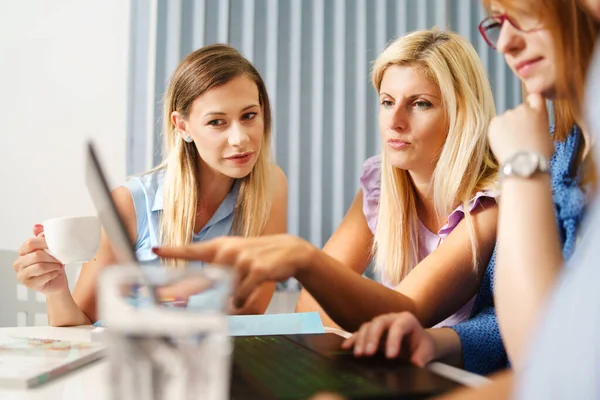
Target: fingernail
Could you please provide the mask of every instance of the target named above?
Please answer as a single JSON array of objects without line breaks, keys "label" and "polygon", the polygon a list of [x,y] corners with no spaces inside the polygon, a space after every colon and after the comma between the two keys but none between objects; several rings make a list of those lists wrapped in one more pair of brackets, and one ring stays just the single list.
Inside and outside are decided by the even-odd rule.
[{"label": "fingernail", "polygon": [[396,354],[397,348],[395,347],[388,347],[386,350],[386,357],[389,358],[394,358],[395,354]]},{"label": "fingernail", "polygon": [[38,228],[42,228],[44,226],[40,224],[35,224],[34,227]]},{"label": "fingernail", "polygon": [[356,347],[355,345],[354,351],[354,355],[357,356],[357,357],[362,355],[362,347],[358,345]]},{"label": "fingernail", "polygon": [[374,353],[375,349],[375,347],[373,343],[368,343],[366,346],[366,352],[367,354],[371,354]]}]

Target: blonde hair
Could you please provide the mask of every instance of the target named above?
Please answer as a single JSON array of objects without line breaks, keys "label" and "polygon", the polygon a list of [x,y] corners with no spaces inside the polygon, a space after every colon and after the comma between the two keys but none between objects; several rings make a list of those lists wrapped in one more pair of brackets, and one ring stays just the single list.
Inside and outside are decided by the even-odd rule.
[{"label": "blonde hair", "polygon": [[[498,165],[488,145],[487,131],[490,120],[495,114],[495,106],[491,88],[482,64],[475,50],[469,42],[453,32],[434,29],[413,32],[392,42],[374,62],[372,68],[372,82],[378,93],[385,71],[392,66],[407,66],[420,68],[440,89],[449,129],[446,140],[439,156],[432,178],[435,213],[438,217],[447,215],[461,203],[468,211],[468,202],[477,191],[495,186]],[[393,167],[383,151],[381,170],[381,188],[378,218],[373,247],[375,254],[376,269],[383,272],[392,284],[398,284],[419,261],[419,231],[415,189],[408,171]],[[474,225],[467,210],[466,219],[471,241],[473,266],[477,269],[477,247]]]},{"label": "blonde hair", "polygon": [[[171,116],[174,111],[179,112],[183,118],[188,118],[193,102],[212,88],[223,85],[235,78],[241,76],[247,77],[256,83],[259,94],[259,103],[262,109],[264,122],[264,130],[260,152],[251,173],[241,180],[235,213],[233,229],[235,233],[246,237],[260,235],[265,227],[271,207],[271,164],[270,146],[271,114],[269,100],[264,82],[255,67],[237,51],[228,45],[218,44],[204,47],[193,52],[184,58],[172,75],[164,100],[163,120],[164,160],[156,169],[165,169],[164,194],[164,205],[160,223],[159,240],[163,246],[181,246],[191,243],[199,195],[199,154],[194,143],[188,143],[182,140],[171,120]],[[183,265],[173,260],[166,260],[168,264]]]}]

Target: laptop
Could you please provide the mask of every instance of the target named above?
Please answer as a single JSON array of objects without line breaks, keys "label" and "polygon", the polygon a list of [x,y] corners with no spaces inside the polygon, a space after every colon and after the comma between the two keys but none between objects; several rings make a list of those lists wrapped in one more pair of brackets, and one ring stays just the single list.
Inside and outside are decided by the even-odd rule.
[{"label": "laptop", "polygon": [[[332,333],[325,334],[299,335],[245,336],[232,338],[234,345],[231,374],[231,398],[237,400],[270,399],[283,399],[288,400],[305,399],[321,391],[337,392],[350,399],[418,399],[430,397],[457,388],[459,384],[423,368],[419,368],[401,360],[388,360],[382,355],[374,357],[357,359],[350,352],[341,350],[342,337]],[[88,143],[86,182],[104,228],[120,260],[128,261],[135,260],[135,255],[123,223],[112,200],[106,178],[93,145]]]},{"label": "laptop", "polygon": [[416,367],[404,360],[387,360],[383,353],[367,358],[355,358],[352,353],[341,349],[342,337],[332,333],[327,334],[242,337],[234,337],[234,349],[231,380],[231,398],[236,400],[259,399],[306,399],[321,391],[336,392],[350,399],[422,399],[440,394],[462,386],[457,383],[423,368]]}]

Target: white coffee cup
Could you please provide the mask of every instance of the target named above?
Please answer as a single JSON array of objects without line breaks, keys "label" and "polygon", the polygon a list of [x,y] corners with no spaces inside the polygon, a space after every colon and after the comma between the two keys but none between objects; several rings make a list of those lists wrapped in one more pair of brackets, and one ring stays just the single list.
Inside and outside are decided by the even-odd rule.
[{"label": "white coffee cup", "polygon": [[43,222],[44,234],[48,248],[50,254],[64,264],[90,261],[95,255],[99,247],[101,234],[101,224],[99,218],[95,216],[82,216],[78,217],[68,217],[54,218]]}]

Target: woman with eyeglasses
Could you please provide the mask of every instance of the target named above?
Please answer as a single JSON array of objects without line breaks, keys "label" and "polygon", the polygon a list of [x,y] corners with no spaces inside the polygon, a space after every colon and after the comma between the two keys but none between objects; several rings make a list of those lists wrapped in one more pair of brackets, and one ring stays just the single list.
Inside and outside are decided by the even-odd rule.
[{"label": "woman with eyeglasses", "polygon": [[[521,367],[523,358],[529,345],[529,337],[536,326],[542,309],[564,263],[574,251],[577,230],[583,207],[594,193],[596,180],[590,151],[591,141],[583,119],[582,106],[586,75],[593,53],[598,32],[598,24],[580,8],[575,0],[520,0],[487,3],[491,16],[482,22],[480,29],[488,42],[504,55],[508,64],[521,79],[529,95],[525,104],[495,119],[491,124],[488,135],[491,146],[507,177],[502,182],[501,214],[499,220],[495,284],[496,288],[494,296],[500,328],[508,355],[515,368]],[[537,155],[548,158],[552,153],[552,140],[547,136],[548,119],[544,99],[553,100],[556,121],[553,138],[555,150],[554,161],[561,160],[563,143],[571,151],[562,173],[550,175],[527,170],[536,164],[517,165],[526,157]],[[557,243],[566,239],[563,249]],[[532,14],[530,10],[539,10],[538,15]],[[557,213],[558,224],[554,221]]]},{"label": "woman with eyeglasses", "polygon": [[[577,231],[589,195],[596,184],[589,152],[590,141],[581,118],[581,102],[585,77],[598,32],[597,24],[578,8],[574,0],[484,1],[490,14],[480,25],[480,31],[488,44],[502,53],[512,70],[519,76],[528,95],[524,104],[493,119],[488,132],[491,147],[501,166],[501,190],[497,248],[483,280],[470,320],[448,328],[425,330],[411,313],[391,314],[378,317],[362,328],[344,344],[358,355],[372,355],[366,349],[378,343],[383,334],[387,334],[386,347],[387,357],[395,357],[406,350],[415,364],[423,365],[433,360],[442,360],[460,365],[471,371],[486,374],[511,364],[519,368],[529,336],[536,325],[540,312],[564,262],[574,251]],[[545,99],[554,101],[555,123],[550,136]],[[400,349],[400,343],[408,344],[408,349]]]},{"label": "woman with eyeglasses", "polygon": [[[600,198],[595,196],[583,233],[583,238],[567,267],[559,274],[563,262],[556,242],[564,236],[572,243],[574,226],[565,222],[577,222],[583,201],[579,187],[586,189],[589,198],[594,195],[597,169],[592,164],[590,135],[600,135],[600,118],[595,98],[600,88],[600,47],[591,63],[591,54],[598,32],[598,25],[577,8],[573,0],[532,0],[519,3],[507,1],[487,4],[492,16],[481,23],[481,30],[488,43],[503,53],[511,66],[521,66],[520,75],[527,91],[531,93],[527,103],[495,119],[490,129],[490,137],[495,153],[513,150],[541,151],[546,145],[543,105],[539,97],[541,93],[555,101],[555,111],[566,113],[557,115],[557,128],[570,110],[572,121],[582,126],[579,151],[572,154],[567,170],[578,170],[579,178],[542,174],[510,183],[508,179],[504,182],[500,207],[499,240],[505,240],[497,247],[497,262],[496,299],[502,332],[518,374],[516,381],[510,371],[494,377],[494,382],[481,388],[461,390],[444,397],[444,399],[600,399],[597,373],[600,367],[600,354],[596,345],[600,331],[600,293],[597,289],[599,278],[597,241],[600,236]],[[414,357],[420,352],[433,350],[422,329],[416,329],[407,337]],[[581,0],[582,4],[600,21],[600,0]],[[556,151],[552,160],[554,171],[561,158],[561,141],[554,134]],[[549,209],[550,191],[554,196],[558,228]],[[582,106],[585,76],[589,72],[586,105]],[[312,400],[340,400],[338,396],[322,394]],[[496,341],[487,329],[476,333],[490,341]],[[571,190],[564,190],[560,178],[570,183]],[[517,137],[524,139],[521,149],[514,144]],[[403,322],[406,329],[406,318],[399,317],[394,320],[397,325]],[[524,10],[539,10],[535,19]],[[524,20],[529,18],[537,23],[529,26]],[[563,256],[568,256],[568,246],[563,246]],[[531,229],[530,224],[538,224],[537,229]],[[525,346],[529,348],[525,355],[522,350]],[[570,196],[571,200],[558,200]]]}]

